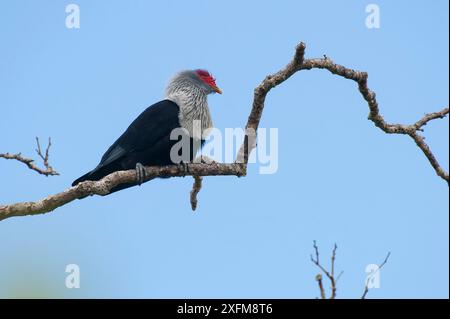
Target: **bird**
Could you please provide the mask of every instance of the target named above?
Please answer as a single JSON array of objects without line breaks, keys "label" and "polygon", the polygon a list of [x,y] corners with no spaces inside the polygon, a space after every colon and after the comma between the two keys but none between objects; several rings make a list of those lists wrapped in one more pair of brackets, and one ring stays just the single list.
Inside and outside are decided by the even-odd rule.
[{"label": "bird", "polygon": [[[193,159],[199,149],[203,146],[206,137],[213,127],[212,119],[207,100],[207,95],[215,93],[223,94],[221,90],[217,85],[215,78],[207,71],[202,69],[180,71],[171,78],[166,86],[164,99],[148,107],[132,122],[124,132],[107,150],[103,155],[98,165],[92,170],[75,180],[71,186],[75,186],[84,181],[97,181],[116,171],[136,169],[136,181],[132,183],[121,184],[111,189],[110,194],[129,187],[140,185],[147,181],[145,166],[162,166],[174,164],[185,164]],[[174,139],[173,132],[178,132],[178,139]],[[176,145],[178,150],[172,150]]]}]

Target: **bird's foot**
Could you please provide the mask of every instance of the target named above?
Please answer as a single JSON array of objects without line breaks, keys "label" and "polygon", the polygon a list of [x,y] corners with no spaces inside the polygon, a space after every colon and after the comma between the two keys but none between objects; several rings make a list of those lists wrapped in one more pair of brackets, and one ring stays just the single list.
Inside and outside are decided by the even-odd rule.
[{"label": "bird's foot", "polygon": [[182,176],[185,177],[189,172],[189,168],[188,163],[187,163],[183,161],[181,161],[179,165],[180,171]]},{"label": "bird's foot", "polygon": [[200,163],[203,164],[217,164],[217,162],[211,158],[207,156],[203,155],[201,155],[200,158]]},{"label": "bird's foot", "polygon": [[214,161],[205,155],[200,155],[194,159],[193,163],[202,164],[209,164]]},{"label": "bird's foot", "polygon": [[137,163],[135,168],[136,172],[136,181],[139,186],[145,181],[146,177],[146,169],[141,163]]}]

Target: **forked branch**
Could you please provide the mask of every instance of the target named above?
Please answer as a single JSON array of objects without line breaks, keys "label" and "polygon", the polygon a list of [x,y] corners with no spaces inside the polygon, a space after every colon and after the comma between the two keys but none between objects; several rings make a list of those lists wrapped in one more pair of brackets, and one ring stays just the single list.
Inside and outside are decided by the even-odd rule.
[{"label": "forked branch", "polygon": [[[367,103],[369,110],[368,119],[387,134],[402,134],[410,137],[424,154],[437,175],[449,184],[449,175],[441,166],[422,136],[423,127],[432,120],[441,119],[447,116],[449,112],[448,107],[436,112],[427,114],[416,122],[408,125],[387,123],[380,113],[375,93],[369,89],[367,81],[368,77],[366,72],[356,71],[335,63],[328,57],[313,59],[304,59],[306,45],[302,42],[296,48],[293,59],[288,65],[278,72],[268,76],[255,88],[252,108],[246,124],[246,136],[237,156],[235,163],[229,164],[189,164],[190,171],[189,175],[196,176],[191,196],[191,205],[194,210],[197,206],[197,195],[201,187],[200,176],[225,175],[245,176],[250,153],[256,146],[256,134],[264,108],[266,96],[271,89],[281,84],[298,71],[316,69],[325,69],[334,74],[356,82],[360,93]],[[77,198],[82,198],[88,195],[104,195],[112,189],[111,185],[117,186],[122,183],[130,182],[134,171],[123,171],[111,174],[97,182],[84,182],[55,195],[51,195],[37,202],[26,202],[0,206],[0,220],[13,216],[20,216],[40,214],[48,212],[66,204]],[[162,176],[171,177],[183,175],[177,165],[164,167],[147,167],[147,175],[153,177]],[[24,163],[32,169],[39,172],[29,160],[21,158],[19,153],[12,155],[7,153],[0,156],[9,159],[16,159]],[[44,159],[44,165],[48,165],[48,153],[49,145],[43,157],[38,145],[39,156]],[[44,175],[57,175],[50,166],[46,166],[47,170],[43,170]],[[191,170],[195,165],[195,175]]]},{"label": "forked branch", "polygon": [[59,175],[59,173],[53,169],[49,162],[49,152],[51,145],[51,138],[48,139],[48,143],[47,147],[45,151],[45,156],[42,152],[40,144],[38,137],[36,137],[37,148],[36,151],[39,157],[42,159],[45,169],[37,167],[34,163],[35,161],[32,159],[24,157],[19,153],[14,154],[6,153],[0,153],[0,158],[8,159],[12,160],[16,160],[26,165],[30,169],[42,175],[49,176]]}]

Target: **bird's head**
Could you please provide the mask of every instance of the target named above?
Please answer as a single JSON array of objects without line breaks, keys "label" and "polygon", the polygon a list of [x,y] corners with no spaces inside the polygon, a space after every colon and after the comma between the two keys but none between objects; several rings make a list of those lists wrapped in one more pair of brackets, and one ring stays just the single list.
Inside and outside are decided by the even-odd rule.
[{"label": "bird's head", "polygon": [[206,94],[217,93],[222,94],[221,89],[217,85],[214,78],[208,71],[201,69],[192,70],[182,71],[177,74],[172,78],[167,87],[167,92],[179,91],[177,90],[187,91],[193,86],[199,89]]},{"label": "bird's head", "polygon": [[222,90],[216,85],[215,79],[208,71],[200,69],[198,69],[193,71],[200,81],[201,86],[203,86],[205,90],[207,90],[209,95],[209,93],[217,93],[222,94]]}]

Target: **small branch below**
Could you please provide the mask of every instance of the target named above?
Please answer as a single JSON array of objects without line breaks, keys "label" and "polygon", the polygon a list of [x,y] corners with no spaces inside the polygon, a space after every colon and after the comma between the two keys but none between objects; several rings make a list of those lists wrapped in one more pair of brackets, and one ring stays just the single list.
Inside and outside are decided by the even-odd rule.
[{"label": "small branch below", "polygon": [[193,211],[195,211],[198,203],[197,196],[200,191],[202,186],[202,182],[203,178],[200,176],[193,176],[194,180],[193,187],[190,193],[190,197],[191,207]]},{"label": "small branch below", "polygon": [[[327,277],[331,283],[331,295],[330,299],[335,299],[336,297],[337,285],[336,287],[337,280],[334,275],[337,245],[335,244],[332,252],[331,263],[331,273],[326,268],[322,266],[319,260],[319,252],[318,247],[315,240],[313,241],[313,245],[315,253],[315,258],[311,254],[311,260]],[[324,299],[325,294],[322,283],[322,278],[321,274],[316,275],[316,279],[319,283],[319,288],[321,292],[322,299]],[[342,273],[338,276],[339,278]]]}]

